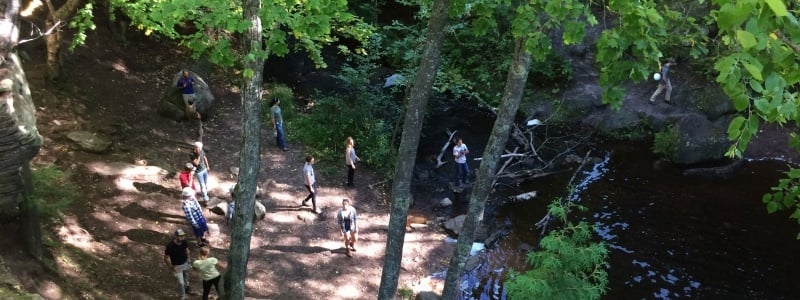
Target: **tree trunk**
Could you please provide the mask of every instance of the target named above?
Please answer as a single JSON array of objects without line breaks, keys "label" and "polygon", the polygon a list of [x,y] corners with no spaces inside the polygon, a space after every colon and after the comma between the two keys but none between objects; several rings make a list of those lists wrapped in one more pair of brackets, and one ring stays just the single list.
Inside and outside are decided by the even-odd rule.
[{"label": "tree trunk", "polygon": [[451,260],[446,277],[445,285],[442,299],[456,299],[460,285],[460,278],[468,255],[475,237],[475,232],[477,225],[483,218],[482,214],[486,199],[490,193],[491,187],[499,161],[509,137],[512,122],[517,112],[525,86],[531,61],[531,55],[525,50],[526,38],[518,38],[515,46],[514,61],[510,68],[501,106],[479,168],[476,174],[476,179],[468,207],[468,212],[456,245],[455,253]]},{"label": "tree trunk", "polygon": [[[53,33],[45,36],[46,52],[46,60],[47,80],[57,80],[60,76],[60,53],[61,49],[60,45],[61,41],[61,35],[59,30],[54,30]],[[52,18],[48,18],[45,23],[46,28],[51,28],[56,25]]]},{"label": "tree trunk", "polygon": [[[46,55],[47,77],[50,80],[56,80],[60,77],[61,55],[61,41],[62,36],[60,30],[56,28],[53,33],[45,36],[46,46]],[[46,0],[47,6],[50,13],[46,20],[46,29],[49,29],[56,25],[59,21],[63,23],[66,22],[73,17],[83,2],[83,0],[67,0],[62,6],[57,9],[53,5],[51,0]]]},{"label": "tree trunk", "polygon": [[403,132],[400,144],[393,184],[393,196],[389,227],[387,235],[387,242],[378,299],[393,299],[396,293],[399,276],[408,210],[410,199],[410,184],[415,164],[416,152],[418,147],[422,126],[433,84],[441,59],[441,51],[445,25],[447,24],[450,0],[435,0],[431,17],[428,24],[427,39],[420,62],[420,67],[408,97]]},{"label": "tree trunk", "polygon": [[41,230],[37,211],[29,196],[32,190],[29,162],[38,152],[43,140],[36,129],[35,108],[29,90],[27,81],[19,59],[14,50],[19,38],[19,18],[20,0],[11,0],[0,3],[0,61],[0,218],[7,219],[21,217],[20,228],[24,243],[29,253],[38,259],[42,258],[42,249]]},{"label": "tree trunk", "polygon": [[231,243],[228,256],[228,267],[223,278],[223,299],[236,300],[244,299],[245,285],[250,248],[250,244],[253,227],[253,219],[257,180],[260,163],[261,100],[264,61],[260,52],[264,51],[262,43],[262,29],[261,20],[258,13],[262,4],[261,0],[244,0],[243,5],[243,18],[252,24],[243,35],[243,48],[249,54],[253,54],[254,59],[244,59],[245,68],[253,71],[253,76],[245,79],[245,86],[242,93],[242,139],[239,163],[239,177],[235,194],[237,203],[233,219],[233,226],[231,234]]}]

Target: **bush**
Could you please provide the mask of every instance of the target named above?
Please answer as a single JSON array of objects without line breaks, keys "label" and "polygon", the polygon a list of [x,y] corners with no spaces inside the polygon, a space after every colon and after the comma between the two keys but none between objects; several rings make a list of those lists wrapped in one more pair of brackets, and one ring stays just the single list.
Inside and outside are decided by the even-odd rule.
[{"label": "bush", "polygon": [[524,273],[511,272],[510,278],[505,284],[510,299],[598,299],[606,293],[608,278],[604,267],[608,252],[604,243],[592,242],[593,228],[584,222],[576,224],[567,221],[566,214],[574,205],[568,202],[565,206],[559,198],[551,203],[549,211],[552,217],[562,220],[565,224],[563,228],[551,231],[540,242],[540,249],[527,253],[527,260],[532,268]]},{"label": "bush", "polygon": [[31,199],[43,217],[51,219],[59,217],[62,211],[76,199],[78,195],[78,187],[69,181],[69,174],[62,171],[57,167],[53,166],[46,166],[32,169],[32,176],[33,192],[31,195]]},{"label": "bush", "polygon": [[654,137],[653,148],[653,153],[661,157],[668,158],[672,158],[675,154],[677,150],[678,134],[677,130],[674,125],[670,125],[663,131],[655,133]]}]

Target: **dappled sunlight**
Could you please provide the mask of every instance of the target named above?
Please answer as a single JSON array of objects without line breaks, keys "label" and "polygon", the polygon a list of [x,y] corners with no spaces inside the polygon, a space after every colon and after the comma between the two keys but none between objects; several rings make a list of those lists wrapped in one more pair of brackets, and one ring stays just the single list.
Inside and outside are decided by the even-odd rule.
[{"label": "dappled sunlight", "polygon": [[102,254],[107,254],[110,250],[108,247],[95,241],[94,237],[85,229],[81,226],[76,218],[72,216],[66,216],[64,219],[63,224],[58,230],[58,235],[65,244],[68,244],[89,253]]},{"label": "dappled sunlight", "polygon": [[297,196],[287,192],[285,192],[286,188],[278,188],[280,189],[275,189],[275,191],[270,191],[267,195],[269,199],[274,200],[287,200],[291,202],[292,201],[297,199],[298,197]]}]

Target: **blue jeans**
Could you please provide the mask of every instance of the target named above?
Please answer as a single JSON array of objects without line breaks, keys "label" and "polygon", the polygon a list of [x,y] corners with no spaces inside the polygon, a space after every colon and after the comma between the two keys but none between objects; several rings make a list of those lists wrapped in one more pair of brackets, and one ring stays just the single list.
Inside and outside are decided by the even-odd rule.
[{"label": "blue jeans", "polygon": [[462,182],[462,177],[463,179],[463,183],[468,183],[469,181],[468,176],[469,178],[469,171],[467,163],[456,163],[457,170],[456,175],[456,184],[461,184]]},{"label": "blue jeans", "polygon": [[286,149],[285,136],[284,130],[282,126],[282,123],[276,123],[276,143],[278,147],[282,149]]},{"label": "blue jeans", "polygon": [[209,200],[208,193],[207,181],[208,179],[208,173],[207,169],[203,169],[202,171],[196,171],[195,175],[200,186],[201,192],[204,200]]}]

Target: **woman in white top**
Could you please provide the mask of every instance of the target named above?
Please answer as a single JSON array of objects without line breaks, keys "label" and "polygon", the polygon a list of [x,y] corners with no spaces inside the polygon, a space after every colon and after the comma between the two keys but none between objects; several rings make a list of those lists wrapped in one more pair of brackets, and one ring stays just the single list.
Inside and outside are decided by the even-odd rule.
[{"label": "woman in white top", "polygon": [[354,139],[351,137],[347,137],[346,142],[346,146],[345,155],[346,165],[348,169],[347,178],[347,187],[353,187],[354,185],[353,181],[355,168],[355,162],[361,160],[356,154],[354,147]]},{"label": "woman in white top", "polygon": [[349,205],[349,199],[342,199],[342,208],[337,213],[337,219],[343,238],[347,255],[351,257],[352,255],[351,251],[356,251],[354,245],[357,239],[358,228],[357,225],[357,214],[355,208]]}]

